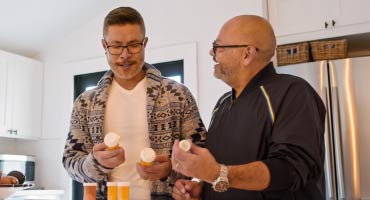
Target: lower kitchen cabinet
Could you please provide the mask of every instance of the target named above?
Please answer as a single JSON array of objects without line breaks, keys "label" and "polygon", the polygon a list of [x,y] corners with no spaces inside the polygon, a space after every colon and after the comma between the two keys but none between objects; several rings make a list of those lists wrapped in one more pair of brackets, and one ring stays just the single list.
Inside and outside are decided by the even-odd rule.
[{"label": "lower kitchen cabinet", "polygon": [[38,61],[9,53],[0,51],[0,130],[0,136],[24,139],[37,139],[41,136],[42,116],[43,67],[42,63]]}]

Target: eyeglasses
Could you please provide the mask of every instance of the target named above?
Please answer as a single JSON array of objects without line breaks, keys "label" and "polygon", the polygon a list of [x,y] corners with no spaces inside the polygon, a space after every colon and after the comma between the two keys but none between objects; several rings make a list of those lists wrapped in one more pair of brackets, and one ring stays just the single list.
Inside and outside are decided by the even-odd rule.
[{"label": "eyeglasses", "polygon": [[125,45],[108,45],[108,43],[104,40],[105,44],[106,42],[106,47],[108,51],[111,55],[121,55],[125,48],[127,48],[128,53],[133,54],[139,53],[142,49],[142,47],[144,44],[146,38],[145,37],[142,41],[142,42],[133,43]]},{"label": "eyeglasses", "polygon": [[[216,53],[218,48],[239,48],[252,46],[250,45],[245,44],[241,45],[218,45],[215,40],[213,43],[212,49],[213,47],[213,59],[216,63],[217,62]],[[256,51],[259,51],[259,49],[255,47]]]}]

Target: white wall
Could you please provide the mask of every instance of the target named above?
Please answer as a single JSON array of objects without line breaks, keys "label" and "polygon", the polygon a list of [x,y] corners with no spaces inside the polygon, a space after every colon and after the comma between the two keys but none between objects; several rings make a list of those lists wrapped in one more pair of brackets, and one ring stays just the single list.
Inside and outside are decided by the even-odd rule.
[{"label": "white wall", "polygon": [[16,145],[15,139],[5,138],[0,138],[0,154],[16,154],[17,150],[16,151],[16,147],[15,143]]},{"label": "white wall", "polygon": [[[45,62],[44,86],[43,140],[36,142],[21,142],[23,148],[18,151],[22,152],[30,148],[38,157],[38,172],[37,177],[39,185],[46,188],[57,188],[68,190],[69,182],[61,163],[63,147],[69,125],[69,118],[72,107],[73,93],[73,82],[72,75],[78,73],[85,73],[107,69],[107,65],[98,62],[104,53],[100,43],[103,19],[109,10],[99,15],[88,23],[67,36],[64,40],[57,41],[37,57]],[[211,117],[211,111],[218,98],[229,89],[224,83],[213,77],[213,63],[211,58],[208,54],[212,42],[216,37],[219,29],[226,20],[234,16],[242,14],[263,15],[262,0],[232,0],[228,1],[222,0],[161,0],[153,1],[138,0],[134,1],[122,1],[118,6],[132,6],[142,13],[146,24],[149,41],[147,48],[151,49],[192,42],[197,42],[197,61],[198,83],[198,104],[202,117],[207,127]],[[89,59],[85,66],[77,66],[72,63]]]}]

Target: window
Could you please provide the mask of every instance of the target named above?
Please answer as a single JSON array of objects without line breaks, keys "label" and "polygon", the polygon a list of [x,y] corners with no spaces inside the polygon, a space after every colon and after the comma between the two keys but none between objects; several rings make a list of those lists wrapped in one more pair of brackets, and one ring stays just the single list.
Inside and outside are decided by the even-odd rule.
[{"label": "window", "polygon": [[161,73],[162,76],[172,79],[180,83],[184,83],[184,79],[183,60],[177,60],[175,61],[165,62],[153,64]]},{"label": "window", "polygon": [[107,71],[100,71],[102,72],[97,72],[79,75],[75,75],[74,78],[74,99],[76,99],[80,94],[89,89],[91,89],[95,88],[98,82],[105,73]]}]

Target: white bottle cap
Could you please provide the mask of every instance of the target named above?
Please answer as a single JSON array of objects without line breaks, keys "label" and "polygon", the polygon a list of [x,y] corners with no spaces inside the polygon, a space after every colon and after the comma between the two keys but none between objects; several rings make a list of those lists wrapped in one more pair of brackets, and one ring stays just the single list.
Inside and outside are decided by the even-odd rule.
[{"label": "white bottle cap", "polygon": [[118,187],[127,186],[129,187],[130,186],[130,182],[118,182],[117,185]]},{"label": "white bottle cap", "polygon": [[186,152],[190,150],[191,146],[191,144],[189,140],[182,140],[179,142],[179,146],[182,150]]},{"label": "white bottle cap", "polygon": [[107,182],[107,186],[117,186],[117,182]]},{"label": "white bottle cap", "polygon": [[193,177],[191,180],[191,181],[199,183],[201,182],[201,180],[197,178]]},{"label": "white bottle cap", "polygon": [[154,161],[156,157],[156,155],[155,151],[151,148],[145,148],[141,151],[140,156],[141,160],[145,162],[148,162],[149,163]]},{"label": "white bottle cap", "polygon": [[83,186],[97,186],[97,183],[83,183]]},{"label": "white bottle cap", "polygon": [[104,138],[104,142],[106,146],[111,147],[117,146],[119,142],[120,138],[121,137],[117,134],[113,132],[108,132],[105,136]]}]

